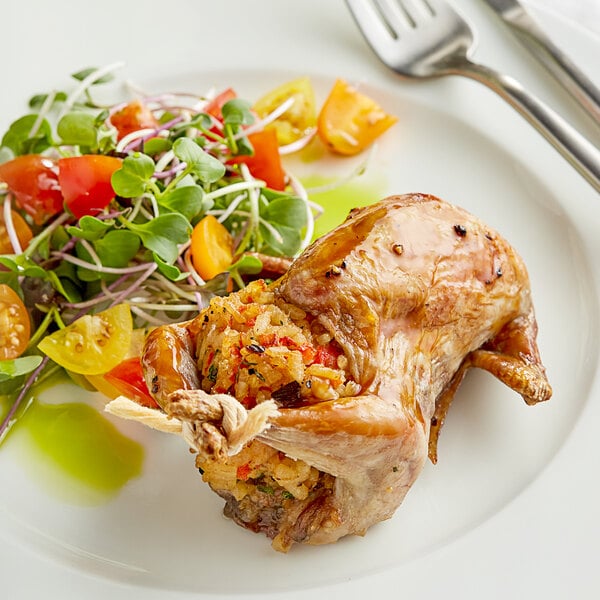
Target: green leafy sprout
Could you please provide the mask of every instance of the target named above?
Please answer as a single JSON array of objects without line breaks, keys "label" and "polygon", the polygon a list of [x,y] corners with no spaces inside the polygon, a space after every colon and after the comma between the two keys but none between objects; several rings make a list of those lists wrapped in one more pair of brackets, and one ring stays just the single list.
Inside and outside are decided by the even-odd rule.
[{"label": "green leafy sprout", "polygon": [[[25,249],[20,248],[11,210],[20,210],[18,194],[0,181],[0,203],[13,252],[0,256],[0,282],[9,285],[25,300],[36,328],[24,356],[0,362],[0,395],[18,384],[20,402],[29,388],[57,367],[39,354],[36,347],[43,336],[88,312],[94,312],[121,302],[128,302],[138,326],[144,327],[182,320],[196,314],[214,294],[225,294],[231,277],[239,288],[262,270],[261,255],[294,258],[312,239],[313,221],[319,210],[295,178],[290,178],[291,185],[284,192],[268,189],[264,181],[254,178],[245,164],[235,162],[235,157],[254,153],[247,132],[261,130],[270,118],[257,122],[247,101],[236,97],[223,105],[220,121],[203,111],[210,99],[201,95],[167,94],[139,100],[152,112],[157,125],[119,137],[119,132],[110,119],[127,104],[104,104],[94,99],[96,88],[114,82],[113,72],[121,65],[109,65],[103,68],[88,68],[72,75],[72,88],[34,95],[29,102],[30,112],[14,121],[0,140],[0,164],[22,155],[39,154],[54,162],[63,157],[97,154],[120,157],[123,161],[110,180],[116,196],[104,210],[75,219],[68,210],[53,216],[41,225],[28,221],[35,235]],[[194,226],[207,215],[213,215],[228,229],[234,241],[234,263],[212,281],[204,281],[194,268],[190,256],[190,236]],[[9,427],[10,415],[0,425],[0,440]]]}]

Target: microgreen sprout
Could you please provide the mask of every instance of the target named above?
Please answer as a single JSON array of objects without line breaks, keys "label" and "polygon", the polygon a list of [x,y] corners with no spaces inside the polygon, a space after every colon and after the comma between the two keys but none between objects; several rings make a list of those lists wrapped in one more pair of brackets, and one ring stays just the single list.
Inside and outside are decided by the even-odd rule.
[{"label": "microgreen sprout", "polygon": [[[36,325],[24,356],[0,363],[0,381],[21,381],[21,388],[0,427],[0,440],[6,434],[22,404],[25,408],[33,386],[57,366],[39,353],[36,346],[50,331],[63,328],[85,313],[96,312],[123,302],[128,303],[137,326],[157,325],[188,318],[206,305],[212,295],[227,293],[229,278],[239,287],[262,270],[261,255],[295,257],[311,240],[315,212],[298,180],[289,174],[290,192],[270,189],[265,181],[254,177],[247,165],[234,159],[255,154],[248,136],[261,130],[288,110],[293,102],[290,98],[265,117],[257,120],[248,101],[236,97],[223,104],[219,118],[204,111],[215,94],[164,94],[145,97],[137,90],[138,102],[151,114],[148,122],[121,133],[118,118],[128,110],[128,101],[106,106],[94,99],[96,87],[110,83],[122,63],[87,69],[72,74],[75,84],[72,90],[55,90],[30,98],[30,113],[13,122],[0,141],[0,164],[19,156],[40,155],[56,166],[64,157],[115,156],[122,162],[109,179],[115,196],[105,207],[76,218],[69,209],[47,216],[42,224],[30,222],[34,236],[26,246],[21,243],[12,210],[22,208],[18,194],[0,181],[1,215],[13,253],[0,255],[0,281],[19,291],[24,284],[45,290],[42,303],[29,298]],[[214,215],[231,232],[235,246],[235,259],[225,272],[207,282],[198,274],[191,259],[190,235],[194,226],[206,215]]]}]

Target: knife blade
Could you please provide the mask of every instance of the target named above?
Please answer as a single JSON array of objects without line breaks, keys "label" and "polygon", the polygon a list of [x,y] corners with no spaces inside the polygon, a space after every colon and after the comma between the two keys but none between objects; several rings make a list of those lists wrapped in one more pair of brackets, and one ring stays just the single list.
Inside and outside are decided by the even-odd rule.
[{"label": "knife blade", "polygon": [[518,0],[483,0],[502,19],[521,42],[566,89],[596,123],[600,125],[600,90],[568,57],[545,33],[535,20]]}]

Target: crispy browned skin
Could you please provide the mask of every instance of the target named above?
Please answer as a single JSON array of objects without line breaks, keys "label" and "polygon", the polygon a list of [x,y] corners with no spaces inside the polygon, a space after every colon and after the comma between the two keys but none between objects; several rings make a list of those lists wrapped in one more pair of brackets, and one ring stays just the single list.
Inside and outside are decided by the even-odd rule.
[{"label": "crispy browned skin", "polygon": [[[328,543],[348,534],[363,534],[369,526],[391,516],[420,472],[428,454],[435,463],[437,437],[452,398],[468,367],[484,368],[523,396],[528,405],[549,399],[551,392],[536,344],[537,330],[526,269],[521,259],[502,237],[465,211],[426,194],[392,196],[372,206],[351,212],[345,223],[309,247],[273,285],[275,295],[315,316],[342,347],[353,379],[361,385],[361,395],[296,408],[280,409],[272,424],[258,439],[335,477],[332,494],[302,516],[307,523],[299,536],[290,527],[289,542]],[[168,406],[171,391],[199,387],[192,351],[199,324],[193,322],[157,329],[148,339],[143,360],[150,388],[162,407]]]}]

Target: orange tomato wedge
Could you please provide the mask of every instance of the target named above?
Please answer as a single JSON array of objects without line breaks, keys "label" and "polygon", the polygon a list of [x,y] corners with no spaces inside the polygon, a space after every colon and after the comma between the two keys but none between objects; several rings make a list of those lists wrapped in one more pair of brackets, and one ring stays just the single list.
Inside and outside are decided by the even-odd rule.
[{"label": "orange tomato wedge", "polygon": [[226,228],[212,215],[207,215],[195,225],[191,237],[191,251],[192,263],[200,276],[205,280],[209,280],[226,270],[233,262],[233,238]]},{"label": "orange tomato wedge", "polygon": [[158,121],[150,109],[138,100],[134,100],[115,113],[110,117],[110,121],[117,130],[119,140],[132,132],[147,128],[154,128],[158,127]]},{"label": "orange tomato wedge", "polygon": [[[11,211],[11,217],[12,223],[22,250],[23,250],[27,247],[33,236],[32,230],[20,214],[15,211]],[[0,211],[0,254],[12,254],[14,250],[9,238],[7,228],[4,219],[2,211]]]},{"label": "orange tomato wedge", "polygon": [[11,360],[20,356],[26,349],[30,339],[30,334],[31,328],[28,312],[22,300],[12,288],[5,284],[0,284],[0,360]]},{"label": "orange tomato wedge", "polygon": [[328,148],[337,153],[344,155],[353,155],[360,152],[373,143],[373,141],[398,121],[396,117],[387,113],[371,98],[359,92],[345,81],[338,78],[334,85],[319,114],[317,125],[317,131],[320,138]]}]

